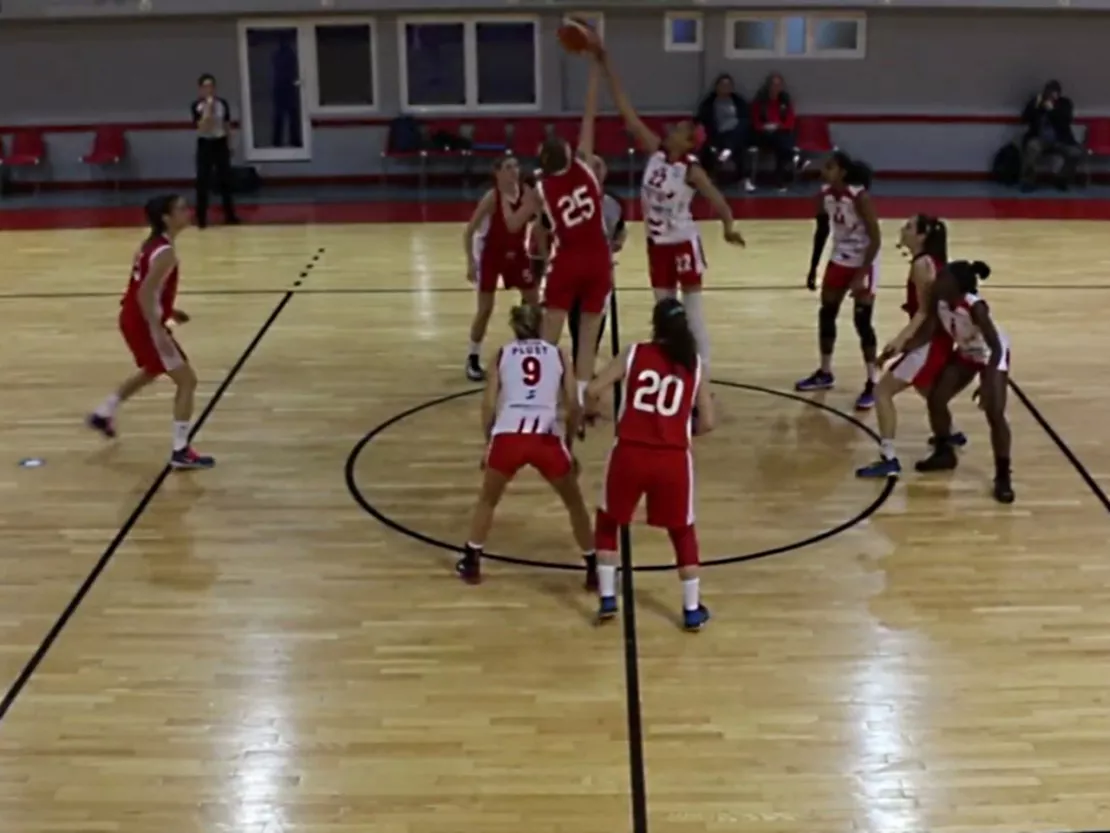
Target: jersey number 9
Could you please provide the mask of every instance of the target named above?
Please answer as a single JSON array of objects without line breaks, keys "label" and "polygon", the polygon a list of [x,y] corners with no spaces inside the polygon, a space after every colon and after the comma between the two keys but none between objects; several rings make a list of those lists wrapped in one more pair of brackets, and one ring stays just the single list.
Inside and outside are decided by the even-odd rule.
[{"label": "jersey number 9", "polygon": [[674,375],[663,376],[651,369],[640,372],[636,379],[636,388],[632,400],[632,405],[635,410],[664,417],[671,417],[678,413],[683,398],[684,384],[682,379]]},{"label": "jersey number 9", "polygon": [[563,224],[568,228],[574,227],[593,218],[597,210],[595,202],[587,186],[579,186],[571,194],[562,196],[556,204]]}]

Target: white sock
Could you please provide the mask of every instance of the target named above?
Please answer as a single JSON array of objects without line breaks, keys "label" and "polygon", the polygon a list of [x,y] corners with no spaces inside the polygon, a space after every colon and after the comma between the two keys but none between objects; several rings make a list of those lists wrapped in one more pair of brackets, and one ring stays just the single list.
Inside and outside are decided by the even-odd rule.
[{"label": "white sock", "polygon": [[710,358],[710,340],[704,311],[703,300],[701,291],[684,292],[682,300],[686,310],[687,319],[696,342],[698,351],[702,364],[702,378],[708,378]]},{"label": "white sock", "polygon": [[694,578],[682,581],[683,607],[686,611],[696,610],[699,606],[700,602],[699,597],[699,592],[700,578]]},{"label": "white sock", "polygon": [[189,446],[189,435],[190,425],[189,421],[173,421],[173,452],[181,451]]},{"label": "white sock", "polygon": [[480,356],[481,348],[481,342],[477,342],[471,341],[468,348],[468,356],[475,357]]},{"label": "white sock", "polygon": [[881,455],[884,460],[893,460],[897,458],[894,440],[883,439],[880,445],[881,451]]},{"label": "white sock", "polygon": [[109,418],[113,417],[120,403],[120,397],[113,393],[94,411],[96,415],[103,418]]},{"label": "white sock", "polygon": [[872,363],[866,363],[867,375],[867,381],[872,384],[877,383],[879,376],[879,369],[877,365]]},{"label": "white sock", "polygon": [[585,392],[589,382],[579,380],[577,383],[578,405],[584,405],[585,397]]},{"label": "white sock", "polygon": [[616,596],[616,581],[617,567],[614,565],[598,564],[599,596],[607,598]]}]

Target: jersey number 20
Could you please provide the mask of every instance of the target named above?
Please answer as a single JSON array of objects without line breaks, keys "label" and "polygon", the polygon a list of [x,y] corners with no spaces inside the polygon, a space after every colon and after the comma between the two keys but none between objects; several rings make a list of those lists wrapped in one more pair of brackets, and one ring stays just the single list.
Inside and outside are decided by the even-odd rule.
[{"label": "jersey number 20", "polygon": [[557,202],[557,207],[563,224],[568,228],[576,226],[593,218],[597,212],[595,202],[587,186],[579,186],[571,194],[562,196]]},{"label": "jersey number 20", "polygon": [[656,370],[642,370],[636,379],[636,389],[631,403],[635,410],[664,417],[675,416],[681,406],[685,385],[680,377],[673,375],[661,376]]}]

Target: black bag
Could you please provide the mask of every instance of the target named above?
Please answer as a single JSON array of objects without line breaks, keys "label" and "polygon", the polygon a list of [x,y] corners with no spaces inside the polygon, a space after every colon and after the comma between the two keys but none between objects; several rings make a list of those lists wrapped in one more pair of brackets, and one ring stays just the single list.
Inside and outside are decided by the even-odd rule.
[{"label": "black bag", "polygon": [[231,171],[231,181],[233,194],[252,194],[258,191],[261,185],[261,180],[256,168],[252,166],[232,166]]},{"label": "black bag", "polygon": [[1011,186],[1017,185],[1020,181],[1022,160],[1021,155],[1021,150],[1015,142],[1009,142],[996,152],[992,163],[991,176],[994,181],[1002,185]]}]

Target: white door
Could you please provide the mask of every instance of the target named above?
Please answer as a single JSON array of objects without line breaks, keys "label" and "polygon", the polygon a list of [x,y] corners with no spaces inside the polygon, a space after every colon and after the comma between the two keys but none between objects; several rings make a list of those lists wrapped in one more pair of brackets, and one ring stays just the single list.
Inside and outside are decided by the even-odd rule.
[{"label": "white door", "polygon": [[268,21],[241,21],[239,25],[239,52],[242,83],[242,133],[245,156],[248,161],[305,161],[311,158],[311,123],[306,92],[304,57],[306,53],[303,28],[295,22]]}]

